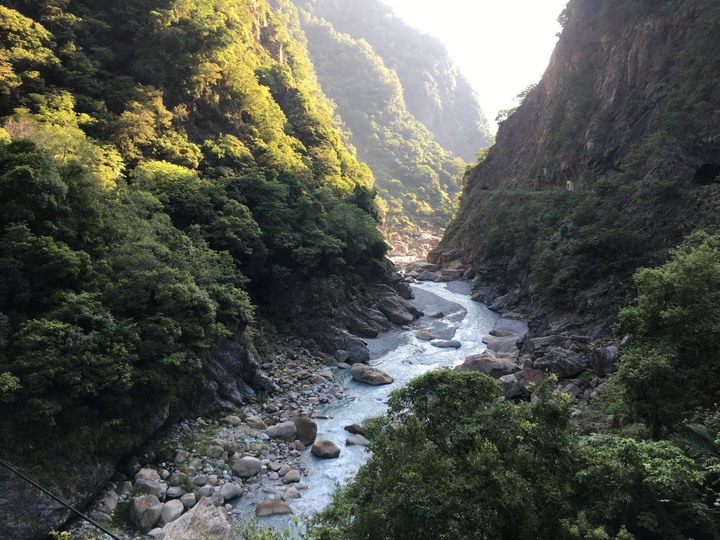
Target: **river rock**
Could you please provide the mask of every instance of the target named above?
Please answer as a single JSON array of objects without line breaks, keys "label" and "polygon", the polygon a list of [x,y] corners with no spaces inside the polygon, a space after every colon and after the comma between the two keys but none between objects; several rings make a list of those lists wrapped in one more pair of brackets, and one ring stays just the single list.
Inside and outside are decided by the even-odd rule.
[{"label": "river rock", "polygon": [[437,336],[428,330],[419,330],[415,335],[416,338],[423,341],[430,341],[437,338]]},{"label": "river rock", "polygon": [[191,456],[191,454],[187,451],[180,449],[176,451],[176,455],[174,461],[177,464],[182,464],[186,462]]},{"label": "river rock", "polygon": [[166,498],[171,499],[178,499],[183,496],[186,492],[186,490],[182,487],[177,486],[179,487],[169,487],[166,493]]},{"label": "river rock", "polygon": [[110,522],[113,520],[112,519],[107,513],[99,511],[94,511],[90,513],[89,517],[93,520],[97,522]]},{"label": "river rock", "polygon": [[181,516],[185,510],[183,503],[179,500],[171,500],[164,505],[161,516],[161,525],[167,524],[173,522]]},{"label": "river rock", "polygon": [[432,346],[440,348],[460,348],[462,345],[460,341],[454,340],[433,340],[430,342]]},{"label": "river rock", "polygon": [[324,440],[316,442],[313,446],[311,450],[314,455],[320,458],[327,459],[334,459],[339,457],[341,450],[336,444],[331,441]]},{"label": "river rock", "polygon": [[257,517],[267,517],[291,514],[294,513],[287,503],[279,499],[270,499],[258,503],[255,513]]},{"label": "river rock", "polygon": [[394,382],[393,377],[381,370],[373,367],[362,364],[354,364],[351,369],[351,376],[356,381],[376,386],[390,384]]},{"label": "river rock", "polygon": [[499,378],[516,372],[521,369],[517,362],[517,357],[512,355],[505,355],[488,350],[480,354],[468,356],[462,363],[454,368],[455,371],[463,372],[468,371],[475,371],[484,373],[494,378]]},{"label": "river rock", "polygon": [[142,493],[155,496],[160,500],[164,500],[165,499],[168,486],[164,483],[142,479],[135,480],[134,489]]},{"label": "river rock", "polygon": [[225,451],[222,446],[214,445],[209,445],[206,449],[206,455],[213,459],[218,459],[224,456]]},{"label": "river rock", "polygon": [[416,317],[411,313],[406,305],[396,296],[384,296],[378,304],[378,309],[386,316],[388,320],[396,324],[405,325],[412,323]]},{"label": "river rock", "polygon": [[193,493],[188,493],[179,498],[181,499],[180,500],[183,504],[186,509],[188,509],[192,508],[196,505],[197,501],[196,495]]},{"label": "river rock", "polygon": [[252,457],[244,457],[235,461],[232,470],[235,475],[241,478],[248,478],[258,475],[261,469],[261,462],[259,459]]},{"label": "river rock", "polygon": [[112,513],[117,507],[119,498],[118,494],[113,490],[109,490],[103,497],[100,504],[102,511]]},{"label": "river rock", "polygon": [[227,482],[220,488],[220,493],[226,501],[236,498],[241,496],[243,492],[242,486],[235,482]]},{"label": "river rock", "polygon": [[283,483],[287,484],[301,482],[302,476],[299,470],[291,469],[283,478]]},{"label": "river rock", "polygon": [[582,373],[589,368],[589,361],[586,356],[565,348],[554,347],[541,357],[534,361],[534,368],[555,374],[561,378],[568,378],[576,376]]},{"label": "river rock", "polygon": [[349,364],[362,363],[369,361],[370,355],[367,343],[363,339],[353,336],[348,335],[346,338],[344,350],[348,354],[348,358],[344,361]]},{"label": "river rock", "polygon": [[148,531],[154,528],[159,522],[161,518],[164,505],[159,500],[155,495],[144,495],[133,498],[130,503],[128,514],[128,518],[132,524],[144,531]]},{"label": "river rock", "polygon": [[500,353],[513,353],[518,351],[517,343],[518,339],[516,336],[503,337],[487,336],[481,340],[486,344],[488,349]]},{"label": "river rock", "polygon": [[149,468],[142,468],[135,474],[134,479],[136,481],[141,480],[145,480],[153,482],[158,482],[162,479],[159,474],[156,470]]},{"label": "river rock", "polygon": [[346,446],[361,446],[365,447],[370,445],[370,441],[360,434],[356,434],[351,436],[346,439]]},{"label": "river rock", "polygon": [[304,416],[298,416],[291,419],[296,428],[296,433],[295,438],[301,442],[305,447],[311,444],[315,441],[317,434],[317,425],[311,418]]},{"label": "river rock", "polygon": [[265,432],[271,439],[282,439],[289,442],[294,440],[296,437],[297,429],[295,423],[290,421],[277,424],[268,428]]},{"label": "river rock", "polygon": [[222,422],[232,426],[239,426],[242,422],[242,420],[237,416],[233,415],[230,415],[225,417],[221,420]]},{"label": "river rock", "polygon": [[180,472],[176,472],[169,477],[167,481],[169,485],[173,487],[177,487],[181,486],[189,480],[187,474]]},{"label": "river rock", "polygon": [[245,423],[250,427],[254,429],[262,430],[266,430],[267,426],[263,420],[258,416],[249,416],[245,419]]},{"label": "river rock", "polygon": [[210,538],[214,540],[229,540],[232,536],[231,527],[227,520],[227,511],[222,507],[216,507],[210,498],[203,498],[189,511],[181,517],[163,528],[158,540],[204,540]]}]

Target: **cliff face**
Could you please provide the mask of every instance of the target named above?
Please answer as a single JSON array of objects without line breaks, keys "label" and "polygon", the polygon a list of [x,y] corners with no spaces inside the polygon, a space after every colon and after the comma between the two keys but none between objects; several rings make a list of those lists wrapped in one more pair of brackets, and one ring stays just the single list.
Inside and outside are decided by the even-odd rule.
[{"label": "cliff face", "polygon": [[366,41],[383,61],[386,66],[396,72],[403,89],[403,95],[408,111],[428,129],[441,146],[469,162],[475,161],[475,154],[482,148],[489,146],[492,141],[487,121],[480,109],[475,93],[469,83],[453,63],[446,49],[439,41],[410,27],[394,14],[391,9],[378,0],[359,2],[344,0],[295,0],[296,5],[329,22],[337,32],[348,35],[354,39]]},{"label": "cliff face", "polygon": [[720,6],[708,0],[660,1],[633,0],[571,0],[561,17],[564,29],[544,76],[519,107],[500,126],[496,142],[484,161],[466,174],[460,210],[433,258],[438,259],[460,257],[480,268],[495,264],[496,295],[503,294],[530,271],[530,280],[525,279],[524,297],[544,306],[553,305],[583,310],[591,296],[598,297],[604,284],[613,291],[603,295],[621,299],[632,271],[639,265],[661,262],[667,250],[693,230],[716,228],[716,180],[720,172],[720,56],[715,43],[720,27]]}]

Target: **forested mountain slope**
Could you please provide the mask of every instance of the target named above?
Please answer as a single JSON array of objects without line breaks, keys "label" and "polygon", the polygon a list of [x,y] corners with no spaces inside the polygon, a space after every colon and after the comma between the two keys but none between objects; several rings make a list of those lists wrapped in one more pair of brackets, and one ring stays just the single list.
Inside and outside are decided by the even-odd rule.
[{"label": "forested mountain slope", "polygon": [[483,270],[491,297],[511,292],[508,302],[531,299],[546,308],[570,308],[599,316],[612,313],[623,300],[634,268],[663,261],[668,250],[697,228],[712,229],[718,225],[720,158],[720,92],[718,84],[720,57],[714,44],[720,24],[720,8],[715,1],[699,0],[667,1],[605,0],[601,2],[571,0],[560,18],[565,27],[546,73],[513,114],[500,125],[497,141],[484,162],[472,169],[466,177],[459,215],[449,229],[436,258],[461,256]]},{"label": "forested mountain slope", "polygon": [[[386,279],[385,244],[377,229],[372,173],[356,159],[334,127],[332,106],[320,91],[307,55],[295,8],[286,1],[244,0],[193,2],[182,0],[133,0],[113,2],[39,0],[31,2],[0,2],[0,365],[0,458],[42,464],[34,472],[76,503],[87,497],[107,472],[106,467],[161,424],[180,398],[194,404],[198,392],[219,387],[202,385],[203,369],[218,342],[238,348],[236,381],[218,381],[246,392],[258,365],[243,364],[243,331],[258,315],[282,323],[331,315],[335,305],[368,284]],[[57,525],[62,512],[44,506],[43,518],[18,522],[2,519],[16,537],[30,537],[44,529],[48,512]],[[0,499],[3,517],[29,510],[6,496]],[[74,465],[81,456],[87,469],[79,476]],[[17,485],[9,478],[1,490],[8,495]]]},{"label": "forested mountain slope", "polygon": [[487,125],[469,85],[451,62],[443,46],[435,40],[407,26],[379,1],[362,2],[340,1],[298,1],[294,2],[302,9],[302,23],[308,38],[308,47],[324,91],[337,104],[339,113],[360,156],[373,170],[379,193],[387,203],[384,212],[388,237],[395,245],[397,237],[413,231],[436,231],[444,227],[452,215],[465,165],[458,156],[472,162],[476,153],[490,143]]}]

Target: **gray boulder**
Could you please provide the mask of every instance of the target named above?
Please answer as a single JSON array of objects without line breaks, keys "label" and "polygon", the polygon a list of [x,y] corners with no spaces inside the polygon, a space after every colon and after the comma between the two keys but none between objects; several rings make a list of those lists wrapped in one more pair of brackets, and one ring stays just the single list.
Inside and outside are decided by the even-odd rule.
[{"label": "gray boulder", "polygon": [[241,478],[249,478],[259,474],[261,467],[261,461],[254,457],[244,457],[235,461],[232,470],[235,475]]},{"label": "gray boulder", "polygon": [[166,483],[147,480],[141,478],[135,481],[134,488],[138,491],[145,494],[154,496],[163,501],[165,498],[168,487]]},{"label": "gray boulder", "polygon": [[376,386],[390,384],[394,382],[393,377],[380,369],[362,364],[354,364],[351,369],[351,375],[354,380],[367,384]]},{"label": "gray boulder", "polygon": [[159,500],[155,495],[144,495],[133,498],[130,503],[128,515],[130,522],[143,531],[148,531],[154,528],[159,522],[161,518],[164,505]]},{"label": "gray boulder", "polygon": [[315,441],[317,434],[317,425],[311,418],[304,416],[293,417],[292,421],[296,428],[296,433],[295,438],[301,442],[304,446],[308,446]]},{"label": "gray boulder", "polygon": [[224,507],[216,507],[210,498],[203,498],[189,511],[179,518],[163,527],[161,534],[157,538],[161,540],[204,540],[210,538],[214,540],[230,540],[232,533],[231,527],[227,519],[227,512]]},{"label": "gray boulder", "polygon": [[416,317],[414,316],[397,296],[385,296],[380,301],[377,307],[387,318],[390,321],[397,324],[404,325],[412,323]]},{"label": "gray boulder", "polygon": [[553,347],[546,352],[543,356],[534,361],[535,368],[554,374],[561,378],[568,378],[576,376],[582,373],[589,368],[590,363],[587,357],[584,355],[565,348]]},{"label": "gray boulder", "polygon": [[462,345],[460,341],[454,340],[432,340],[430,343],[432,346],[440,348],[460,348]]},{"label": "gray boulder", "polygon": [[179,518],[183,514],[185,510],[183,503],[179,500],[172,500],[165,504],[162,511],[161,518],[161,524],[167,524],[172,522]]},{"label": "gray boulder", "polygon": [[270,499],[258,503],[255,513],[257,517],[267,517],[291,514],[294,513],[287,503],[279,499]]},{"label": "gray boulder", "polygon": [[277,424],[268,428],[265,432],[271,439],[282,439],[289,442],[295,440],[297,431],[296,426],[294,422],[289,421]]},{"label": "gray boulder", "polygon": [[499,378],[516,372],[521,369],[517,362],[517,357],[514,355],[507,355],[487,350],[480,354],[468,356],[463,363],[453,369],[460,372],[469,371],[476,371],[484,373],[494,378]]},{"label": "gray boulder", "polygon": [[241,496],[243,492],[242,486],[235,482],[227,482],[222,486],[219,493],[223,496],[224,500],[231,500]]},{"label": "gray boulder", "polygon": [[312,447],[311,452],[316,456],[323,459],[333,459],[338,458],[341,452],[341,448],[331,441],[325,440],[316,442]]},{"label": "gray boulder", "polygon": [[346,446],[361,446],[365,447],[370,445],[370,441],[363,436],[358,434],[354,434],[356,435],[352,435],[346,439]]}]

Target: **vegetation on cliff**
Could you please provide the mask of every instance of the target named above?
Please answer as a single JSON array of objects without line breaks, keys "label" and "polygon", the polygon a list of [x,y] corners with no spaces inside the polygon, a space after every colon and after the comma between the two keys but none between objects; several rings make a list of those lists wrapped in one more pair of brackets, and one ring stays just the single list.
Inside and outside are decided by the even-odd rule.
[{"label": "vegetation on cliff", "polygon": [[0,394],[5,451],[41,432],[48,440],[69,441],[73,451],[86,447],[119,448],[142,433],[136,426],[189,389],[217,338],[233,335],[254,319],[254,312],[280,320],[328,307],[367,281],[383,279],[385,245],[377,230],[372,173],[347,149],[334,125],[331,105],[321,94],[305,51],[295,9],[290,3],[236,0],[230,2],[140,1],[108,3],[44,1],[0,4],[0,116],[4,117],[0,146],[0,267]]},{"label": "vegetation on cliff", "polygon": [[308,38],[308,47],[324,91],[337,105],[338,111],[360,156],[372,168],[383,203],[384,226],[390,240],[409,231],[437,231],[445,226],[454,213],[465,164],[462,158],[472,160],[475,153],[490,142],[487,126],[468,83],[459,75],[440,44],[410,28],[391,14],[390,9],[377,1],[359,3],[355,2],[296,1],[302,12],[302,24]]}]

